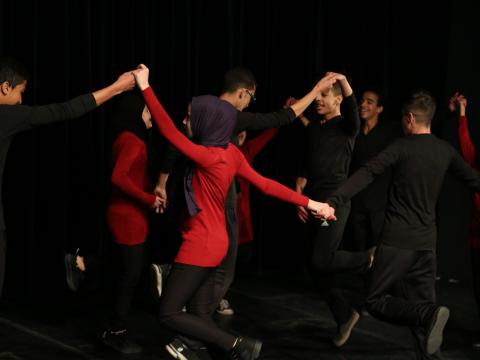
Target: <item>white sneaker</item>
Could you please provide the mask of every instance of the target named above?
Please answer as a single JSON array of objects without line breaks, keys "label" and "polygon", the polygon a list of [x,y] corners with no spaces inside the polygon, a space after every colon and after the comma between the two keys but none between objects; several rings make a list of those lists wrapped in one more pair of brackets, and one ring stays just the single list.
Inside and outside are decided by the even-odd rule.
[{"label": "white sneaker", "polygon": [[222,299],[220,302],[218,307],[216,311],[217,311],[217,313],[222,315],[226,315],[231,316],[229,315],[234,315],[234,310],[232,309],[230,304],[228,300],[226,299]]}]

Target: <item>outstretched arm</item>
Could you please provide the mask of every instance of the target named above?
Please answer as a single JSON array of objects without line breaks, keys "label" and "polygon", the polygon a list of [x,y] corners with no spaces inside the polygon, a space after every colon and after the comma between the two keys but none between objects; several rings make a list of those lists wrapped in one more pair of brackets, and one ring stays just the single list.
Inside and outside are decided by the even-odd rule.
[{"label": "outstretched arm", "polygon": [[290,123],[298,116],[304,112],[307,107],[311,104],[319,92],[323,91],[327,91],[332,87],[336,80],[334,75],[327,75],[318,82],[313,89],[302,98],[294,103],[290,104],[287,108],[279,111],[265,114],[260,113],[240,112],[238,116],[237,126],[235,130],[237,133],[246,130],[261,130],[276,127],[280,127]]},{"label": "outstretched arm", "polygon": [[149,70],[145,65],[141,64],[138,69],[133,72],[138,86],[142,92],[143,96],[155,122],[163,136],[174,146],[181,152],[197,164],[201,166],[208,166],[212,160],[206,147],[194,143],[177,129],[172,120],[158,100],[148,82]]},{"label": "outstretched arm", "polygon": [[102,89],[93,92],[92,94],[95,100],[97,106],[101,105],[115,96],[129,90],[133,89],[135,85],[135,80],[132,72],[126,72],[121,75],[118,78],[113,84]]},{"label": "outstretched arm", "polygon": [[244,179],[252,184],[265,194],[272,197],[301,206],[308,208],[316,217],[323,217],[324,214],[328,214],[330,219],[334,219],[332,210],[328,204],[317,202],[306,197],[273,180],[263,177],[254,170],[251,167],[241,153],[238,151],[237,164],[237,171],[236,175]]}]

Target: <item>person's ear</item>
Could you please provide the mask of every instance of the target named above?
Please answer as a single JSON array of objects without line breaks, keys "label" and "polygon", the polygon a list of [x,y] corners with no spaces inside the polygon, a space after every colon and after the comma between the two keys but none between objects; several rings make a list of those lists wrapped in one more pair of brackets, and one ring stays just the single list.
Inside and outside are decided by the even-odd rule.
[{"label": "person's ear", "polygon": [[11,87],[8,81],[4,81],[0,86],[0,91],[4,96],[8,95],[9,91]]},{"label": "person's ear", "polygon": [[379,106],[377,109],[377,114],[378,114],[382,113],[384,109],[383,106]]}]

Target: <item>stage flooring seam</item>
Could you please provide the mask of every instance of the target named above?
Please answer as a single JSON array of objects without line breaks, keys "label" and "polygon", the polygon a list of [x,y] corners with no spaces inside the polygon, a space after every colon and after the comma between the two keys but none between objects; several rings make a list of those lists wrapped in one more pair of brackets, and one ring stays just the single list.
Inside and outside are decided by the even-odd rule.
[{"label": "stage flooring seam", "polygon": [[[304,315],[313,316],[318,319],[325,322],[332,324],[334,326],[337,324],[329,318],[320,316],[319,313],[312,314],[312,313],[307,311],[303,311],[297,308],[288,307],[280,304],[265,297],[255,296],[238,289],[231,287],[229,291],[234,292],[242,296],[267,303],[269,303],[281,308],[286,309]],[[392,337],[386,337],[370,331],[356,327],[353,331],[372,337],[401,347],[405,349],[411,349],[405,346],[403,342],[392,341]]]},{"label": "stage flooring seam", "polygon": [[34,330],[10,320],[0,317],[0,323],[14,328],[18,330],[53,344],[56,346],[68,351],[72,352],[89,360],[95,360],[98,358],[92,357],[86,353],[85,353],[77,348],[66,344],[58,340]]}]

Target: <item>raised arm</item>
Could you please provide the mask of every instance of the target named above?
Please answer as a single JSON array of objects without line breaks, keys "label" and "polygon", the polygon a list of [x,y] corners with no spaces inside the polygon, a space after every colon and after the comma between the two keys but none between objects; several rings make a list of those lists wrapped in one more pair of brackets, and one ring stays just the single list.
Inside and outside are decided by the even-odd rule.
[{"label": "raised arm", "polygon": [[463,157],[468,164],[472,166],[476,167],[476,163],[475,158],[476,150],[472,140],[471,139],[469,132],[466,114],[467,100],[463,95],[458,95],[456,99],[459,106],[459,122],[458,133],[459,137],[460,147]]},{"label": "raised arm", "polygon": [[317,94],[322,91],[327,91],[332,87],[336,80],[334,75],[327,75],[318,82],[313,89],[302,98],[285,109],[275,112],[265,114],[259,113],[240,112],[238,115],[237,127],[235,131],[238,132],[245,130],[262,130],[270,128],[279,127],[290,123],[297,117],[304,112],[309,105],[314,101]]},{"label": "raised arm", "polygon": [[46,124],[78,118],[102,104],[116,95],[133,88],[135,84],[134,78],[130,71],[123,74],[111,85],[103,89],[74,98],[68,101],[40,106],[32,106],[18,105],[7,108],[6,111],[12,112],[12,116],[7,116],[3,119],[6,123],[4,128],[7,133],[14,133]]},{"label": "raised arm", "polygon": [[131,71],[122,74],[118,78],[113,84],[102,89],[93,92],[92,94],[95,100],[97,107],[109,100],[115,96],[120,94],[125,91],[131,90],[135,85],[135,80],[133,75]]},{"label": "raised arm", "polygon": [[177,149],[197,164],[201,166],[207,166],[212,162],[208,149],[203,146],[195,144],[177,129],[172,120],[158,100],[149,84],[148,80],[149,70],[145,65],[141,64],[138,69],[134,71],[134,73],[138,86],[142,92],[143,96],[155,122],[163,136]]},{"label": "raised arm", "polygon": [[345,75],[337,73],[326,73],[329,74],[335,74],[337,80],[341,86],[342,92],[344,99],[342,105],[342,114],[344,119],[342,125],[346,132],[351,136],[355,136],[359,133],[361,125],[360,119],[358,111],[358,104],[352,89]]}]

